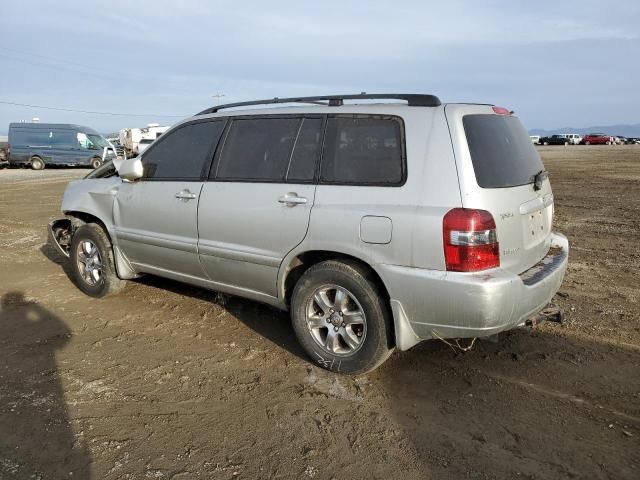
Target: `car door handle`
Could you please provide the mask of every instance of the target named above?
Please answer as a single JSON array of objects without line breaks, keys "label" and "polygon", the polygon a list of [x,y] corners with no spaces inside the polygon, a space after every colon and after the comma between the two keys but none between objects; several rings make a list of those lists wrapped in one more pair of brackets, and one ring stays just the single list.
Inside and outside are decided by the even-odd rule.
[{"label": "car door handle", "polygon": [[198,196],[196,194],[191,192],[187,189],[185,189],[175,194],[175,198],[183,200],[189,200],[194,199]]},{"label": "car door handle", "polygon": [[307,198],[298,196],[298,194],[294,192],[290,192],[278,198],[278,202],[286,205],[292,207],[298,205],[307,203]]}]

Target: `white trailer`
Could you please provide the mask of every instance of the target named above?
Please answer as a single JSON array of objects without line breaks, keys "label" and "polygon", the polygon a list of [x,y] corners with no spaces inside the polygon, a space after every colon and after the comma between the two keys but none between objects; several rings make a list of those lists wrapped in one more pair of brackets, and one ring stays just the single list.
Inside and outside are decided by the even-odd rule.
[{"label": "white trailer", "polygon": [[120,130],[119,134],[120,144],[124,147],[128,157],[138,156],[139,152],[139,144],[140,140],[145,139],[155,140],[157,138],[169,128],[169,126],[161,126],[156,123],[150,123],[147,127],[139,128],[127,128]]}]

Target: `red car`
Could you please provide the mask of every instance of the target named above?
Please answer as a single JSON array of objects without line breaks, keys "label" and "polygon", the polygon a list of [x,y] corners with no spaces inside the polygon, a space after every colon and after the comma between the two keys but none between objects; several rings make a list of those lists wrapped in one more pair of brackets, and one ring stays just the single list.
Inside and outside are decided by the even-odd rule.
[{"label": "red car", "polygon": [[608,135],[600,133],[591,133],[586,135],[585,135],[580,143],[585,145],[596,144],[604,144],[609,145],[613,143],[612,137]]}]

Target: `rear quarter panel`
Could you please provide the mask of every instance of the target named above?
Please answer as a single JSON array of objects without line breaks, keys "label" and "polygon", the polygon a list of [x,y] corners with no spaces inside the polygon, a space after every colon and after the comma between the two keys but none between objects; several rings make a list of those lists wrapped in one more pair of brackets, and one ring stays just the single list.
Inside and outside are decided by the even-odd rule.
[{"label": "rear quarter panel", "polygon": [[493,114],[492,106],[480,105],[447,104],[446,111],[459,175],[462,203],[462,207],[487,210],[494,216],[500,246],[500,266],[515,273],[520,273],[538,262],[546,253],[550,247],[553,209],[553,198],[549,179],[544,180],[541,190],[536,192],[531,184],[504,188],[483,188],[478,185],[462,120],[465,115],[480,114]]},{"label": "rear quarter panel", "polygon": [[[400,107],[394,112],[385,111],[378,114],[393,114],[401,117],[405,126],[406,166],[407,170],[406,181],[403,186],[364,186],[318,185],[314,204],[310,216],[309,231],[304,241],[285,258],[279,279],[283,282],[287,266],[293,257],[305,251],[322,250],[347,254],[365,261],[376,269],[376,265],[387,264],[441,270],[445,269],[442,240],[442,219],[447,210],[462,205],[455,163],[443,108]],[[362,217],[384,217],[389,218],[392,230],[389,243],[370,243],[363,241],[361,227]],[[386,285],[392,295],[393,286]]]}]

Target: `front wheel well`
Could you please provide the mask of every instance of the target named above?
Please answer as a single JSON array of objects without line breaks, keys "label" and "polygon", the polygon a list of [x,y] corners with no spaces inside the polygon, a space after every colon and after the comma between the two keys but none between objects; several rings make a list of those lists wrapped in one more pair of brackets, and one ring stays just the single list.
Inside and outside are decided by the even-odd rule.
[{"label": "front wheel well", "polygon": [[111,240],[108,229],[102,220],[95,216],[91,214],[84,212],[72,211],[68,211],[64,213],[70,220],[72,224],[74,230],[85,224],[94,223],[100,226],[103,230],[109,239]]},{"label": "front wheel well", "polygon": [[312,266],[318,263],[329,260],[335,260],[358,265],[367,271],[382,293],[383,293],[386,304],[389,305],[390,296],[382,279],[374,269],[366,262],[354,256],[338,252],[321,250],[315,250],[302,253],[293,258],[290,262],[285,272],[286,276],[283,285],[283,296],[284,300],[287,305],[291,305],[291,297],[296,284],[302,275]]}]

